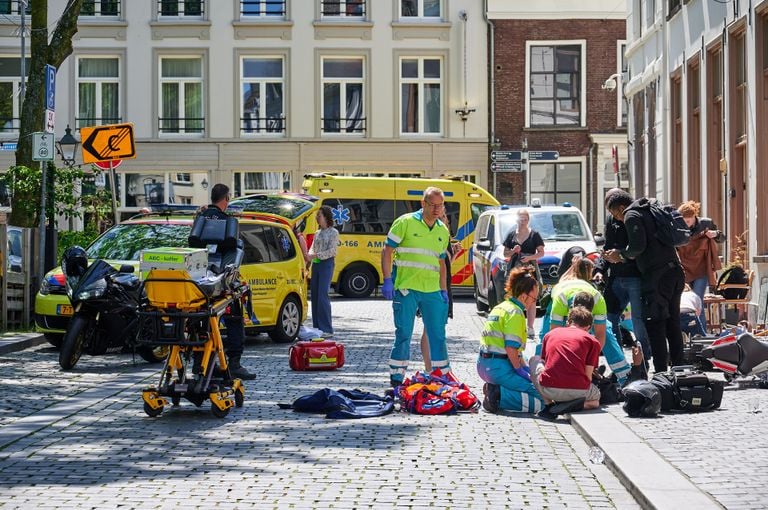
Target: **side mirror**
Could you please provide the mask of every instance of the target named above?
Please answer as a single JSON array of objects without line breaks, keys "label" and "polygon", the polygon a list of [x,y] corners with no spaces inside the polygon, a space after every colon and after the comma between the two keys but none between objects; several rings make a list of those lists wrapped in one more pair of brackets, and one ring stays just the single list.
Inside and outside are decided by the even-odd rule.
[{"label": "side mirror", "polygon": [[599,247],[603,246],[605,243],[605,239],[602,233],[595,233],[594,236],[596,246]]},{"label": "side mirror", "polygon": [[490,240],[486,239],[481,239],[481,240],[477,242],[475,246],[478,251],[490,251],[492,247],[491,248],[491,244]]},{"label": "side mirror", "polygon": [[126,273],[130,274],[134,272],[135,270],[134,266],[130,264],[122,264],[119,269],[120,274],[121,273]]}]

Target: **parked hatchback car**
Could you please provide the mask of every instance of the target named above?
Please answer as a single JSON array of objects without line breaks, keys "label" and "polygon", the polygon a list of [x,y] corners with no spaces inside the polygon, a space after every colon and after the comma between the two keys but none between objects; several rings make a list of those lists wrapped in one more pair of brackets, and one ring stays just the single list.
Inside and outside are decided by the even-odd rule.
[{"label": "parked hatchback car", "polygon": [[[307,309],[307,287],[303,270],[304,262],[297,240],[290,227],[282,223],[249,218],[240,218],[240,236],[244,242],[244,257],[240,275],[251,286],[254,313],[258,321],[254,323],[246,320],[246,333],[267,332],[274,341],[289,342],[295,339]],[[186,246],[193,219],[192,215],[150,213],[134,217],[111,228],[94,241],[86,250],[90,259],[105,259],[116,267],[127,262],[137,267],[141,250],[167,246]],[[73,311],[65,291],[62,269],[58,267],[46,274],[35,301],[35,323],[53,345],[60,344]]]},{"label": "parked hatchback car", "polygon": [[579,246],[589,253],[595,252],[598,246],[603,244],[602,237],[595,238],[579,209],[567,203],[561,206],[533,206],[529,207],[517,206],[503,206],[483,212],[478,219],[472,251],[476,303],[478,311],[487,311],[503,300],[505,265],[503,242],[508,234],[516,229],[517,213],[520,209],[527,209],[530,216],[530,227],[539,232],[545,242],[545,256],[538,261],[545,288],[553,286],[558,280],[557,270],[563,253],[571,247]]}]

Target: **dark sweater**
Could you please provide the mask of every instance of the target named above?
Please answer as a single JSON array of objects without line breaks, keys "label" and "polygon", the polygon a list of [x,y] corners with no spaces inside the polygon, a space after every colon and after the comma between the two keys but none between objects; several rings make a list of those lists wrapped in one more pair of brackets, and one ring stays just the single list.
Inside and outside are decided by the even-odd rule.
[{"label": "dark sweater", "polygon": [[[623,250],[628,246],[628,239],[626,227],[624,223],[609,215],[605,225],[605,242],[603,249],[606,251],[613,249]],[[631,259],[627,259],[623,262],[619,263],[610,263],[604,260],[601,264],[603,272],[609,277],[640,277],[640,273],[638,269],[636,261]]]},{"label": "dark sweater", "polygon": [[634,259],[641,274],[646,275],[659,270],[667,266],[679,265],[679,259],[675,248],[661,243],[655,236],[656,226],[650,210],[650,201],[646,198],[642,198],[633,202],[624,212],[624,222],[628,238],[628,245],[620,252],[625,259]]}]

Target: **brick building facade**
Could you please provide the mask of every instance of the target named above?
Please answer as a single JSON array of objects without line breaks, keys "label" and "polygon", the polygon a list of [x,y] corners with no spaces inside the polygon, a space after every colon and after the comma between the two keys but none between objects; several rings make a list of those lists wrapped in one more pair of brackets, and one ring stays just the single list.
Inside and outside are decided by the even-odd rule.
[{"label": "brick building facade", "polygon": [[[489,176],[489,185],[502,203],[524,204],[538,198],[542,204],[570,202],[582,209],[592,227],[600,230],[604,217],[602,198],[604,190],[616,186],[613,152],[616,145],[622,186],[628,188],[626,129],[626,107],[621,92],[622,59],[626,25],[623,12],[614,13],[613,20],[603,13],[579,13],[577,19],[562,19],[569,14],[546,10],[546,4],[543,12],[520,15],[489,10],[489,17],[492,21],[494,117],[492,148],[500,151],[519,150],[526,141],[530,156],[527,171],[498,172]],[[559,151],[558,161],[536,161],[535,151]]]}]

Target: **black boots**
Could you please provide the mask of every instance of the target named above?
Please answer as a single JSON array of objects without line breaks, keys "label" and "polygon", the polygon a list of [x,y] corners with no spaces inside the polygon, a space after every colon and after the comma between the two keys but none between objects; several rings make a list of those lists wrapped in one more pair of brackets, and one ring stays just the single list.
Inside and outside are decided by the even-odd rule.
[{"label": "black boots", "polygon": [[551,421],[556,420],[558,415],[580,411],[584,409],[585,398],[583,397],[570,401],[556,402],[546,405],[544,409],[537,414],[537,416],[543,419]]},{"label": "black boots", "polygon": [[230,356],[228,360],[229,366],[229,370],[232,378],[238,378],[242,380],[254,380],[256,377],[256,375],[250,372],[244,367],[240,363],[241,355],[235,356]]},{"label": "black boots", "polygon": [[483,408],[490,413],[496,413],[499,411],[500,397],[500,386],[498,385],[486,382],[483,387],[484,398],[483,403]]}]

